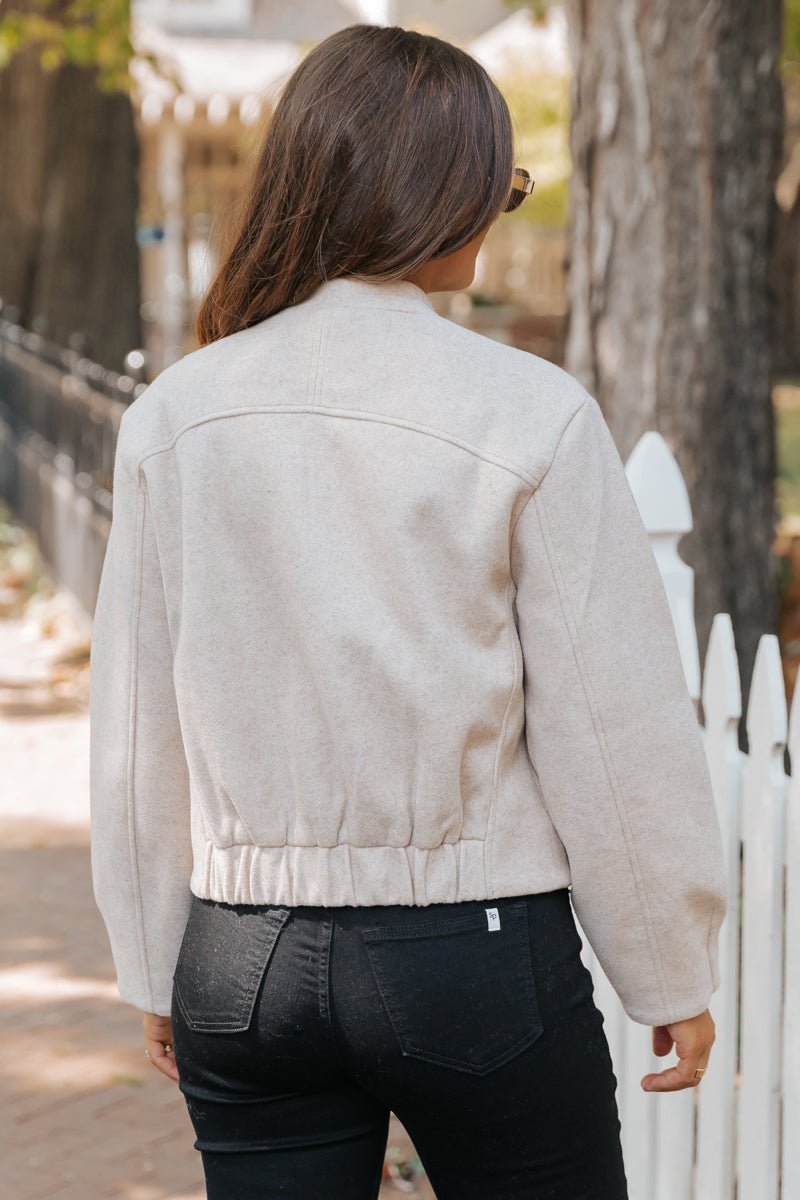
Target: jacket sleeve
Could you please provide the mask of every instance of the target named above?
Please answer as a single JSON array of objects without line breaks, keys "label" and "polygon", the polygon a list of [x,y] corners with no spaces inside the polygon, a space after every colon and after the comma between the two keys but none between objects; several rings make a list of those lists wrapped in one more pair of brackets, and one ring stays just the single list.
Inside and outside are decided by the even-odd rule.
[{"label": "jacket sleeve", "polygon": [[173,657],[155,535],[144,474],[128,459],[125,412],[120,426],[114,463],[112,520],[95,609],[90,652],[90,775],[91,861],[94,896],[108,932],[121,999],[142,1010],[169,1017],[171,1009],[172,977],[190,904],[191,847],[189,813],[189,781],[173,682]]},{"label": "jacket sleeve", "polygon": [[597,402],[581,389],[584,399],[564,429],[550,465],[523,507],[512,533],[512,571],[517,587],[515,605],[524,664],[525,732],[528,751],[547,809],[569,859],[574,909],[596,955],[629,1017],[642,1024],[662,1025],[702,1013],[719,984],[718,933],[727,908],[727,886],[722,840],[700,726],[687,688],[665,588],[619,453]]}]

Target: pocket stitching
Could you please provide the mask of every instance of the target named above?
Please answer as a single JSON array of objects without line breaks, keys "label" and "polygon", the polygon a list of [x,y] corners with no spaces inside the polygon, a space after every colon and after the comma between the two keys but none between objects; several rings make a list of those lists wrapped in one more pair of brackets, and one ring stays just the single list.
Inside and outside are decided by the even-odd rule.
[{"label": "pocket stitching", "polygon": [[173,988],[177,1004],[187,1025],[192,1032],[217,1032],[224,1033],[245,1032],[251,1024],[259,991],[268,966],[276,947],[279,936],[290,915],[290,908],[273,910],[277,920],[270,923],[269,938],[271,942],[268,953],[263,960],[254,962],[244,989],[243,1014],[230,1019],[221,1020],[212,1018],[207,1020],[191,1015],[178,980],[179,969],[183,962],[185,948],[187,944],[184,937],[173,977]]},{"label": "pocket stitching", "polygon": [[[449,923],[447,919],[429,925],[373,927],[367,930],[361,930],[362,934],[372,933],[373,937],[365,937],[367,955],[385,1009],[403,1054],[441,1065],[480,1075],[500,1066],[537,1039],[544,1031],[534,973],[533,959],[531,951],[527,907],[525,901],[504,908],[506,912],[524,910],[524,920],[514,927],[522,940],[527,970],[525,989],[528,1011],[532,1018],[532,1027],[511,1045],[480,1065],[420,1047],[413,1040],[413,1034],[405,1031],[402,1013],[395,1003],[395,997],[377,953],[371,953],[369,944],[379,940],[379,930],[407,929],[418,928],[424,932]],[[451,919],[460,923],[461,928],[479,928],[481,924],[464,925],[465,917]]]}]

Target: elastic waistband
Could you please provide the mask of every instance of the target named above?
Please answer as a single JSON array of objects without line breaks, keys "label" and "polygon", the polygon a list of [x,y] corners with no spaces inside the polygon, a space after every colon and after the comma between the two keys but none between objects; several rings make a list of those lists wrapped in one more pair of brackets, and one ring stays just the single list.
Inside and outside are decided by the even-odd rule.
[{"label": "elastic waistband", "polygon": [[486,840],[465,838],[431,847],[406,846],[356,846],[344,843],[329,847],[297,845],[269,846],[247,843],[221,847],[198,838],[193,844],[193,865],[188,887],[195,896],[235,905],[316,908],[321,911],[337,908],[370,906],[383,912],[393,906],[413,906],[438,911],[432,907],[474,901],[476,906],[508,899],[509,895],[535,894],[571,886],[570,867],[559,841],[546,838],[531,857],[521,845],[521,859],[492,865],[500,852],[491,853]]}]

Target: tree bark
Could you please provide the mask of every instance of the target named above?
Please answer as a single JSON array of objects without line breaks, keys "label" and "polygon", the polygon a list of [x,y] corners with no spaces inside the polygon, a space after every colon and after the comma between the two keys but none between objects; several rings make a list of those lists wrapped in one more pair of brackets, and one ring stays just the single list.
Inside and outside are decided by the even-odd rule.
[{"label": "tree bark", "polygon": [[[138,150],[131,100],[127,94],[100,92],[92,69],[68,64],[49,73],[41,69],[35,47],[21,50],[0,73],[0,288],[0,299],[19,310],[25,327],[44,317],[42,328],[49,339],[65,345],[74,332],[84,333],[88,355],[112,369],[122,370],[124,355],[141,344],[139,258],[136,236]],[[13,7],[20,11],[30,6],[18,1]]]},{"label": "tree bark", "polygon": [[771,389],[769,270],[776,223],[774,185],[780,165],[784,101],[778,75],[782,14],[778,0],[568,0],[573,76],[571,143],[574,168],[570,199],[571,258],[566,366],[599,400],[624,459],[646,430],[658,430],[669,444],[685,477],[692,502],[694,529],[681,543],[682,556],[695,568],[697,629],[702,660],[714,614],[728,611],[734,625],[745,704],[759,635],[778,629],[778,575],[774,553],[776,448]]}]

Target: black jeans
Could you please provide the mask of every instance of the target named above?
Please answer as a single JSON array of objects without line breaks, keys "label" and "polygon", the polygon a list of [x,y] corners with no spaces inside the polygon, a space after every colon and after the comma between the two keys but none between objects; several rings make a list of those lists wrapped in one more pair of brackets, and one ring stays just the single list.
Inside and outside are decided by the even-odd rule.
[{"label": "black jeans", "polygon": [[231,905],[193,898],[174,978],[172,1013],[174,1054],[203,1165],[209,1200],[376,1200],[392,1110],[410,1135],[439,1200],[628,1200],[612,1064],[590,974],[579,957],[581,945],[567,888],[546,893],[424,906],[301,907]]}]

